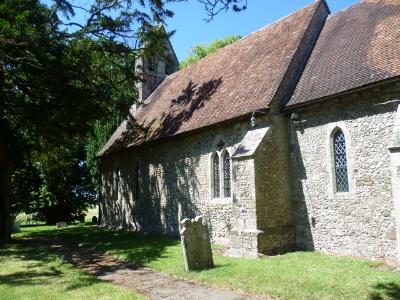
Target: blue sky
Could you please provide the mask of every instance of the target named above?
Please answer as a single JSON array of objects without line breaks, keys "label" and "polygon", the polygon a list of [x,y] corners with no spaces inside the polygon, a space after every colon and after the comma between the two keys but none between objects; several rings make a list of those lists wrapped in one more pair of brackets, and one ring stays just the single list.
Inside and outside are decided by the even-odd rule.
[{"label": "blue sky", "polygon": [[[248,0],[248,9],[240,13],[229,12],[220,14],[212,21],[208,23],[204,20],[207,16],[201,4],[194,0],[188,0],[188,2],[175,3],[169,7],[175,12],[175,16],[167,21],[167,31],[176,30],[175,34],[171,39],[172,44],[180,61],[186,57],[190,48],[194,45],[200,43],[207,44],[215,39],[237,34],[245,36],[256,30],[281,18],[305,6],[314,0]],[[340,10],[359,2],[359,0],[329,0],[327,1],[332,12]]]},{"label": "blue sky", "polygon": [[[172,36],[171,41],[179,60],[183,60],[188,54],[191,47],[200,43],[207,44],[216,39],[225,37],[229,35],[238,35],[245,36],[281,18],[286,16],[307,5],[315,0],[248,0],[248,9],[239,13],[236,13],[232,11],[222,12],[212,21],[207,23],[205,20],[207,17],[204,7],[196,0],[189,0],[181,2],[173,2],[167,7],[175,12],[175,16],[167,20],[167,31],[176,30],[176,33]],[[327,0],[329,6],[332,12],[340,10],[359,2],[360,0]],[[71,0],[75,4],[80,4],[84,6],[91,2],[90,0]],[[53,0],[40,0],[47,5],[53,4]],[[77,9],[77,20],[84,18]]]}]

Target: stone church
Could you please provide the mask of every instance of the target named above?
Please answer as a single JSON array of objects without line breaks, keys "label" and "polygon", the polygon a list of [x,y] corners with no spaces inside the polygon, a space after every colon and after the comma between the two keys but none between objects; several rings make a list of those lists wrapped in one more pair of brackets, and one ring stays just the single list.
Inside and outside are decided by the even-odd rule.
[{"label": "stone church", "polygon": [[273,254],[299,250],[317,250],[329,253],[400,260],[400,109],[400,0],[364,0],[333,15],[324,0],[317,0],[304,8],[251,34],[182,70],[178,70],[178,62],[171,45],[167,44],[168,60],[161,60],[154,64],[142,63],[147,78],[139,87],[142,102],[131,109],[130,114],[114,133],[98,155],[101,171],[100,219],[104,226],[168,235],[178,235],[178,225],[181,218],[203,215],[208,224],[212,240],[229,246],[228,255],[256,257],[258,253]]}]

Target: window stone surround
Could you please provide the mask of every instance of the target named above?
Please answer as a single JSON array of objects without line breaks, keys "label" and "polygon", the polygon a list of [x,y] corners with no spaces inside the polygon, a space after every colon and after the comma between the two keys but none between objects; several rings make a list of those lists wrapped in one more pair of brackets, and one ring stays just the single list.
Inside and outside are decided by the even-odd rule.
[{"label": "window stone surround", "polygon": [[[396,212],[392,194],[392,180],[389,148],[397,107],[400,102],[400,93],[385,93],[381,90],[342,98],[324,103],[317,103],[296,111],[300,118],[301,123],[295,124],[290,119],[291,161],[293,210],[297,249],[314,250],[338,254],[390,259],[398,257],[397,243],[399,227],[396,222]],[[335,128],[340,128],[345,134],[348,163],[349,193],[335,193],[332,136]]]},{"label": "window stone surround", "polygon": [[[216,145],[216,150],[210,153],[209,156],[208,172],[209,176],[210,196],[210,202],[215,205],[224,204],[231,204],[233,200],[233,193],[232,189],[233,185],[232,180],[233,176],[232,159],[232,147],[224,147],[218,151]],[[231,177],[231,197],[224,197],[224,172],[223,167],[224,163],[223,158],[224,160],[225,153],[229,153],[230,157],[231,157],[230,161],[231,165],[230,169]],[[214,197],[214,172],[213,161],[216,154],[219,159],[219,175],[220,187],[219,191],[220,197]],[[221,138],[218,140],[223,141],[223,139]]]},{"label": "window stone surround", "polygon": [[[329,158],[329,162],[327,165],[327,172],[329,177],[329,181],[328,194],[330,199],[353,199],[356,197],[355,194],[356,189],[354,177],[354,172],[353,168],[354,164],[354,148],[352,144],[350,131],[348,130],[344,121],[338,121],[330,123],[326,126],[326,147],[327,157]],[[336,175],[335,164],[334,147],[333,140],[335,133],[336,135],[337,130],[341,130],[344,134],[346,143],[347,169],[348,175],[349,192],[337,192],[336,183]]]}]

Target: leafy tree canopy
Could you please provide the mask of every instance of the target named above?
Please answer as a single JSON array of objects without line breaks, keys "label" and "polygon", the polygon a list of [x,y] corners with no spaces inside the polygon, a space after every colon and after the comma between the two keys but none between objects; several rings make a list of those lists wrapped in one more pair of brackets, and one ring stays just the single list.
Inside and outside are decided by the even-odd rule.
[{"label": "leafy tree canopy", "polygon": [[[157,56],[164,52],[165,38],[169,35],[160,25],[173,15],[169,4],[182,0],[93,0],[86,1],[47,0],[45,5],[38,0],[2,0],[0,7],[0,243],[8,239],[10,231],[10,195],[14,196],[12,209],[18,211],[18,190],[32,196],[31,200],[40,203],[57,203],[58,209],[74,206],[71,202],[82,198],[90,201],[91,193],[87,178],[88,171],[85,163],[84,142],[87,134],[95,129],[95,121],[111,121],[110,116],[127,113],[128,107],[138,99],[135,84],[140,80],[135,65],[138,56]],[[209,17],[214,17],[218,12],[230,9],[237,11],[245,8],[245,0],[197,0],[203,3]],[[32,177],[28,187],[22,183]]]},{"label": "leafy tree canopy", "polygon": [[180,63],[180,67],[181,69],[185,68],[189,65],[190,65],[211,54],[222,48],[235,42],[239,40],[242,37],[239,35],[234,35],[221,39],[217,39],[212,42],[208,45],[199,44],[192,47],[189,54],[187,58]]}]

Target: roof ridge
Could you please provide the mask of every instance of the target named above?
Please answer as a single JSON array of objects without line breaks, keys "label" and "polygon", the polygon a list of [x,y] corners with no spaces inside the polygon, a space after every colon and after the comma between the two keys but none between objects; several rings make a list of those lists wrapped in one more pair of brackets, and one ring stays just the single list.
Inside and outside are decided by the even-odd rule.
[{"label": "roof ridge", "polygon": [[328,19],[341,13],[343,13],[347,11],[348,10],[352,9],[357,6],[361,5],[365,2],[363,1],[356,3],[344,8],[340,10],[335,12],[336,13],[331,13],[328,17]]},{"label": "roof ridge", "polygon": [[[396,40],[398,28],[392,25],[397,23],[400,18],[400,0],[366,0],[352,5],[329,16],[324,28],[319,38],[309,61],[292,97],[286,107],[298,106],[319,101],[319,99],[325,99],[335,95],[346,93],[367,85],[400,75],[400,66],[397,59],[400,53],[400,49]],[[359,37],[354,40],[354,36]]]},{"label": "roof ridge", "polygon": [[[249,37],[278,23],[287,18],[288,18],[302,10],[303,10],[317,3],[324,2],[326,3],[325,0],[316,0],[311,3],[298,9],[295,11],[276,20],[250,33],[244,37],[232,44],[227,46],[228,47],[240,42],[241,41]],[[222,49],[226,48],[225,46],[224,48],[220,48]]]},{"label": "roof ridge", "polygon": [[285,19],[290,17],[299,12],[315,4],[323,2],[329,10],[329,8],[325,0],[314,0],[313,2],[307,5],[302,7],[299,9],[268,24],[252,32],[231,44],[219,49],[213,53],[212,53],[196,62],[192,64],[187,66],[186,68],[178,70],[178,71],[170,75],[170,76],[179,73],[184,70],[187,70],[193,67],[202,61],[206,60],[206,59],[215,55],[220,52],[240,43],[253,35],[274,25],[280,22]]},{"label": "roof ridge", "polygon": [[208,59],[209,59],[218,53],[236,45],[257,33],[270,27],[280,22],[285,19],[290,17],[299,12],[313,5],[317,5],[317,8],[322,2],[330,13],[330,10],[326,0],[314,0],[314,1],[303,7],[287,15],[254,31],[243,37],[237,41],[222,48],[221,48],[196,62],[167,76],[163,81],[153,92],[153,93],[162,85],[163,85],[166,79],[171,79],[175,77],[184,71],[188,71],[193,68],[201,62],[203,62]]},{"label": "roof ridge", "polygon": [[[353,4],[334,13],[330,14],[328,18],[332,17],[339,14],[347,11],[348,10],[352,9],[357,6],[369,3],[374,3],[369,0],[360,0],[360,2]],[[385,0],[381,1],[384,2],[384,1]]]}]

